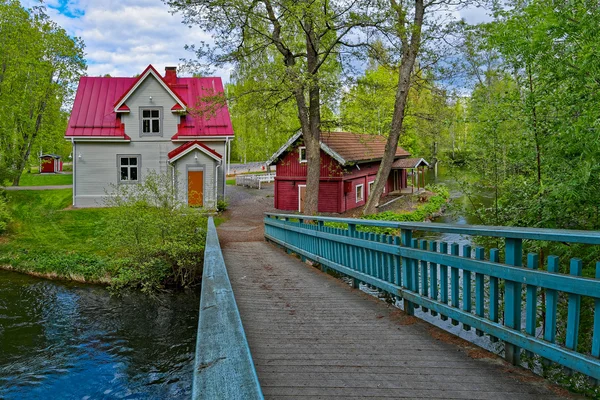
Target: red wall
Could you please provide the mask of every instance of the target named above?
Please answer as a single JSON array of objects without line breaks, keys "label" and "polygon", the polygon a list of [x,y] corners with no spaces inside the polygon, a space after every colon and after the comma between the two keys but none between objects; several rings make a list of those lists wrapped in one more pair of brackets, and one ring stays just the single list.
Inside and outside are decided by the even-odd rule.
[{"label": "red wall", "polygon": [[51,157],[46,157],[42,159],[41,164],[41,172],[44,173],[50,173],[55,172],[54,165],[55,163],[53,158]]},{"label": "red wall", "polygon": [[[280,210],[299,211],[299,185],[306,185],[306,180],[275,180],[275,208]],[[340,181],[321,181],[319,191],[319,197],[318,212],[324,212],[340,213]]]},{"label": "red wall", "polygon": [[[283,158],[277,162],[277,177],[281,178],[286,177],[290,178],[293,177],[306,177],[307,171],[307,163],[300,163],[298,157],[299,157],[297,148],[292,151],[286,153]],[[326,178],[332,178],[341,177],[342,173],[342,169],[338,162],[333,159],[327,154],[321,151],[321,169],[320,176]]]}]

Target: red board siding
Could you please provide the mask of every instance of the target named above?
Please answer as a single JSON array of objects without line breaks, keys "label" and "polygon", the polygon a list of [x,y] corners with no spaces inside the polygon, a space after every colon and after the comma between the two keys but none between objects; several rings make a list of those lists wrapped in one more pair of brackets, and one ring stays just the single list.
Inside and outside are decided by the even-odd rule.
[{"label": "red board siding", "polygon": [[[298,148],[296,148],[292,151],[288,152],[278,161],[276,166],[277,170],[277,176],[282,177],[306,177],[307,173],[307,163],[300,163],[299,160]],[[321,151],[321,169],[320,176],[324,178],[331,178],[340,177],[342,174],[341,167],[338,162],[333,159],[327,154]]]},{"label": "red board siding", "polygon": [[[275,207],[276,209],[294,211],[298,211],[298,188],[294,181],[282,181],[276,180],[275,183],[276,200]],[[301,184],[305,184],[302,181]]]},{"label": "red board siding", "polygon": [[43,157],[41,163],[41,172],[44,173],[51,173],[56,172],[55,169],[55,159],[51,157]]},{"label": "red board siding", "polygon": [[318,212],[331,212],[335,213],[340,212],[339,204],[340,200],[340,195],[339,191],[340,185],[336,180],[331,182],[321,182],[319,189],[319,195]]}]

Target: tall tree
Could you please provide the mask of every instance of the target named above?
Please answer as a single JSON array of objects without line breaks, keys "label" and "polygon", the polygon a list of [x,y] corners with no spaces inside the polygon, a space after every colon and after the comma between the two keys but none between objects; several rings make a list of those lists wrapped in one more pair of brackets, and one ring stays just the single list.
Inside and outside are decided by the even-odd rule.
[{"label": "tall tree", "polygon": [[[444,37],[448,32],[448,25],[444,23],[444,14],[458,6],[474,2],[469,0],[413,0],[401,1],[393,0],[385,1],[381,0],[380,9],[389,23],[379,25],[379,29],[388,42],[391,48],[399,52],[399,61],[398,86],[397,86],[390,130],[384,153],[373,188],[373,195],[369,196],[363,212],[365,215],[375,213],[387,179],[389,175],[400,136],[403,131],[409,93],[415,71],[415,64],[418,56],[423,54],[422,45],[424,41],[437,46],[441,44],[440,37]],[[440,56],[438,49],[434,58],[439,60]]]},{"label": "tall tree", "polygon": [[0,178],[12,180],[13,185],[18,185],[22,173],[35,146],[43,144],[47,147],[55,146],[55,142],[62,142],[67,120],[65,109],[72,98],[77,80],[85,70],[86,66],[83,56],[83,43],[77,38],[72,38],[60,27],[48,18],[43,7],[36,7],[28,12],[15,0],[0,0],[0,91]]},{"label": "tall tree", "polygon": [[[200,45],[192,48],[199,58],[207,60],[214,65],[236,63],[262,55],[274,57],[281,67],[276,93],[280,93],[282,88],[295,100],[299,122],[307,151],[308,168],[307,173],[307,196],[305,202],[305,212],[312,215],[318,211],[318,192],[320,177],[320,146],[322,87],[328,84],[322,72],[328,63],[335,62],[342,56],[341,49],[357,45],[351,35],[356,27],[370,24],[359,11],[370,7],[374,0],[302,0],[256,0],[252,1],[238,0],[166,0],[173,10],[183,13],[185,23],[198,25],[213,36],[214,46]],[[276,56],[267,53],[271,50],[276,50]]]}]

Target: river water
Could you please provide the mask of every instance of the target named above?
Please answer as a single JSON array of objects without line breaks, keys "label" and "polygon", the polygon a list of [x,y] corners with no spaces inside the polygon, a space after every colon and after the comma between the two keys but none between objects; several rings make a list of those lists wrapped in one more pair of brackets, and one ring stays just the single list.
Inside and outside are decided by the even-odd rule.
[{"label": "river water", "polygon": [[189,398],[191,394],[193,364],[198,317],[199,291],[163,293],[153,298],[138,292],[129,292],[119,297],[113,296],[102,286],[45,280],[7,271],[0,271],[0,399],[146,399]]}]

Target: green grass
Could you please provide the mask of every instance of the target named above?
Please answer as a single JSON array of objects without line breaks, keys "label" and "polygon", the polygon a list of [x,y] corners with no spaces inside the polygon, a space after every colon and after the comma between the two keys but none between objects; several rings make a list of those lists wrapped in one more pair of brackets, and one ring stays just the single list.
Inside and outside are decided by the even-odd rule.
[{"label": "green grass", "polygon": [[0,242],[0,264],[10,265],[17,270],[45,274],[54,274],[66,277],[77,275],[89,281],[96,281],[107,275],[107,261],[116,254],[124,252],[107,232],[107,222],[113,210],[105,208],[93,209],[66,209],[72,202],[72,189],[63,189],[59,190],[31,191],[7,191],[8,204],[13,220],[7,233]]},{"label": "green grass", "polygon": [[19,186],[35,186],[58,185],[72,185],[73,181],[73,178],[71,174],[50,174],[28,173],[23,173],[20,182]]},{"label": "green grass", "polygon": [[235,185],[236,183],[235,177],[234,179],[226,179],[226,185]]}]

